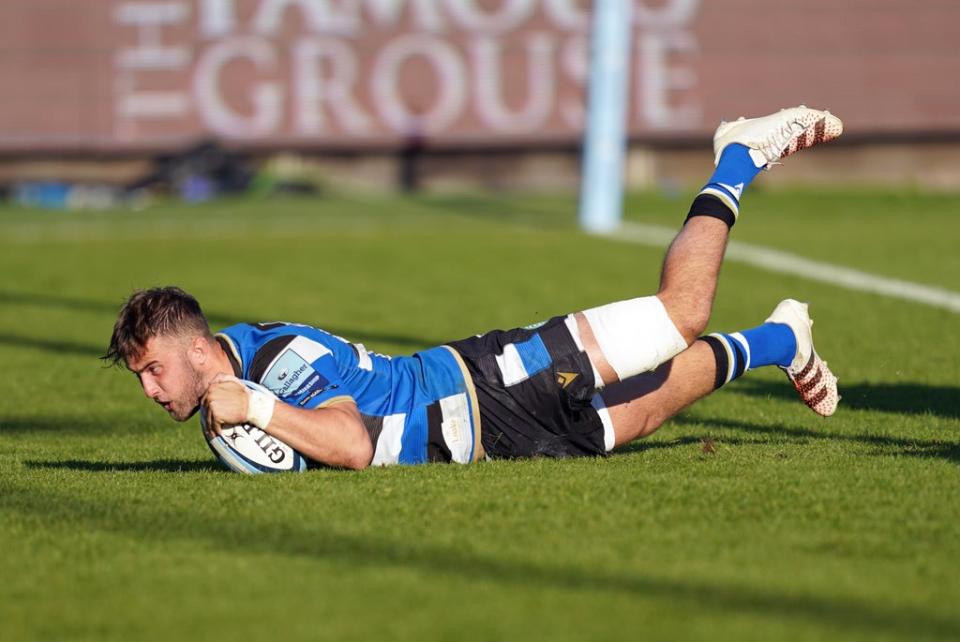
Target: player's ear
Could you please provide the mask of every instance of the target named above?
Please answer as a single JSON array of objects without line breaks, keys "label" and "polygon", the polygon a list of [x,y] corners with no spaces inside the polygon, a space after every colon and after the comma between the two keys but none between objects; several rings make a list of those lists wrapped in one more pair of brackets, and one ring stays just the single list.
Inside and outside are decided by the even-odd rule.
[{"label": "player's ear", "polygon": [[193,338],[190,342],[188,349],[188,357],[194,366],[197,367],[204,365],[209,358],[210,352],[210,346],[205,337],[198,337]]}]

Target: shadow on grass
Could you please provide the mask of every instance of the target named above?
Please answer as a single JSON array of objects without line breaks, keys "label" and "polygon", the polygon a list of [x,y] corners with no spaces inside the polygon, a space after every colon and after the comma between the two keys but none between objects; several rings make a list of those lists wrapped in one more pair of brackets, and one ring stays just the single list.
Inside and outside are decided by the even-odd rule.
[{"label": "shadow on grass", "polygon": [[[711,427],[738,429],[751,433],[778,436],[777,443],[804,443],[810,440],[848,441],[876,446],[879,454],[895,454],[917,457],[943,459],[960,465],[960,444],[953,433],[943,440],[927,440],[864,434],[852,435],[832,432],[826,423],[823,430],[778,425],[768,425],[718,418],[692,418],[688,415],[681,415],[670,420],[675,425],[707,425]],[[960,388],[914,384],[881,385],[871,384],[843,386],[843,406],[902,414],[932,415],[952,419],[960,418]],[[622,403],[639,397],[658,388],[669,374],[669,362],[654,372],[637,376],[610,390],[607,395],[622,388],[622,398],[609,398],[608,403]],[[790,386],[768,381],[747,379],[738,381],[732,391],[747,395],[782,398],[796,404],[796,393]],[[699,437],[694,436],[665,441],[638,441],[623,448],[624,452],[642,452],[646,450],[680,447],[704,441]],[[717,438],[716,442],[736,445],[773,443],[771,439],[745,439],[734,437]]]},{"label": "shadow on grass", "polygon": [[[944,386],[934,386],[916,383],[878,384],[865,383],[851,384],[841,383],[840,392],[842,396],[841,407],[853,409],[905,414],[923,415],[928,414],[950,419],[960,419],[960,387]],[[796,392],[789,386],[774,382],[754,379],[743,379],[736,383],[735,391],[747,395],[796,400]]]},{"label": "shadow on grass", "polygon": [[26,292],[16,292],[4,290],[0,290],[0,304],[5,306],[12,305],[21,305],[53,308],[81,312],[108,313],[115,314],[119,309],[121,302],[115,304],[99,301],[66,296]]},{"label": "shadow on grass", "polygon": [[[831,432],[826,425],[822,431],[783,425],[766,425],[744,421],[713,418],[693,418],[682,415],[669,420],[675,425],[708,425],[712,428],[720,428],[741,430],[756,434],[772,435],[782,437],[777,443],[783,443],[785,437],[796,443],[801,444],[814,440],[840,441],[862,444],[877,447],[876,454],[887,455],[899,455],[924,458],[942,459],[960,465],[960,443],[947,441],[864,434],[847,434]],[[774,443],[767,439],[749,440],[711,436],[719,443],[740,444],[749,443],[770,444]],[[666,447],[673,447],[701,441],[699,437],[685,437],[669,442],[660,442]],[[651,442],[651,447],[659,442]]]},{"label": "shadow on grass", "polygon": [[[724,445],[735,446],[783,444],[783,443],[800,444],[806,443],[807,439],[791,438],[774,442],[769,439],[761,438],[749,439],[734,437],[720,437],[716,434],[702,436],[685,436],[667,440],[650,441],[641,439],[625,445],[616,450],[614,454],[627,453],[639,453],[657,450],[666,450],[693,445],[697,445],[704,454],[710,454],[716,446]],[[674,418],[673,423],[685,423]],[[700,424],[707,423],[703,421],[694,422]],[[714,421],[709,421],[710,425],[715,425]]]},{"label": "shadow on grass", "polygon": [[397,567],[464,580],[496,582],[511,587],[562,590],[585,593],[606,592],[684,605],[693,610],[799,620],[811,626],[888,635],[955,639],[960,631],[960,616],[946,616],[905,605],[879,604],[850,597],[831,597],[774,590],[770,587],[646,576],[638,572],[580,567],[559,561],[548,565],[497,555],[482,554],[458,547],[432,545],[422,539],[412,545],[408,540],[385,535],[353,536],[319,528],[315,524],[277,523],[266,518],[259,521],[255,517],[204,519],[202,514],[148,502],[109,502],[30,488],[9,487],[0,496],[0,509],[31,515],[56,524],[84,525],[87,529],[124,534],[142,540],[168,541],[172,538],[203,543],[220,552],[236,544],[238,549],[265,555],[284,555],[372,569]]},{"label": "shadow on grass", "polygon": [[[100,435],[117,432],[118,427],[126,427],[139,433],[163,430],[168,427],[159,423],[151,424],[138,423],[132,422],[128,416],[120,418],[113,416],[98,418],[74,418],[63,416],[6,416],[0,418],[0,434],[45,433],[69,435],[83,434],[90,435]],[[150,410],[145,407],[145,411]]]},{"label": "shadow on grass", "polygon": [[[6,291],[0,290],[0,305],[14,305],[37,306],[64,310],[101,313],[114,319],[119,310],[122,302],[113,303],[56,295]],[[106,349],[110,337],[105,335],[103,345],[90,344],[47,338],[31,337],[0,332],[0,344],[15,347],[26,347],[58,354],[99,357]],[[317,324],[317,326],[330,333],[344,337],[351,341],[374,344],[381,343],[400,346],[413,350],[427,348],[445,342],[433,338],[394,333],[387,333]],[[248,318],[242,318],[213,311],[205,311],[207,318],[214,329],[252,321]]]},{"label": "shadow on grass", "polygon": [[70,341],[22,336],[5,333],[0,333],[0,346],[7,346],[15,348],[28,348],[60,355],[72,355],[86,357],[97,358],[103,354],[104,348],[93,345]]},{"label": "shadow on grass", "polygon": [[79,460],[51,461],[23,461],[25,466],[32,469],[59,469],[84,472],[155,472],[178,473],[215,472],[225,471],[224,467],[213,461],[181,460],[162,459],[157,460],[138,462],[103,462]]},{"label": "shadow on grass", "polygon": [[[67,311],[100,313],[115,318],[123,303],[123,300],[111,302],[74,297],[64,295],[32,292],[16,292],[4,290],[0,290],[0,305],[17,305],[37,307],[42,307]],[[208,320],[214,325],[231,325],[247,320],[232,316],[213,313],[207,313]]]}]

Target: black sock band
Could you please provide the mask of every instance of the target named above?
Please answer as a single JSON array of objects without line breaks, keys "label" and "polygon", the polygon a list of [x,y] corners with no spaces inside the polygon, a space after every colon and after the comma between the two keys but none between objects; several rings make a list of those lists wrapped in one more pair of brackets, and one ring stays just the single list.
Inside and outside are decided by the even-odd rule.
[{"label": "black sock band", "polygon": [[707,216],[719,219],[726,223],[728,228],[732,228],[736,221],[736,217],[734,213],[722,200],[715,196],[708,194],[699,194],[694,200],[686,219],[687,222],[692,218],[698,216]]},{"label": "black sock band", "polygon": [[699,338],[708,344],[712,349],[716,363],[716,368],[714,389],[718,389],[726,383],[727,374],[729,370],[729,360],[727,351],[721,340],[713,336],[704,336]]}]

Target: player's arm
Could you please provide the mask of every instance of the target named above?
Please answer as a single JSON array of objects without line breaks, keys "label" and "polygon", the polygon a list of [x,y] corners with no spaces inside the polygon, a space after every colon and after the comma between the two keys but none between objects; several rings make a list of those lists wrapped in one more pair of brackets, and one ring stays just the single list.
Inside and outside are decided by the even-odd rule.
[{"label": "player's arm", "polygon": [[[276,399],[268,410],[256,407],[258,402],[245,386],[228,377],[217,377],[208,388],[202,401],[207,413],[207,425],[216,433],[222,426],[243,423],[252,423],[279,439],[310,459],[327,465],[360,470],[369,465],[373,457],[372,444],[355,403],[348,398],[328,406],[312,409],[298,408]],[[262,397],[259,403],[265,403]]]},{"label": "player's arm", "polygon": [[356,404],[349,399],[327,407],[307,410],[276,401],[272,419],[265,430],[309,458],[328,465],[354,469],[362,469],[369,465],[373,457],[373,448],[368,434],[362,422]]}]

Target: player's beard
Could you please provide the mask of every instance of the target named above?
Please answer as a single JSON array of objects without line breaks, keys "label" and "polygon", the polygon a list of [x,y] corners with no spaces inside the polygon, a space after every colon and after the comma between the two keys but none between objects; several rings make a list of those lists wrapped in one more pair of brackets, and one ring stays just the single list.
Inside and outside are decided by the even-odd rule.
[{"label": "player's beard", "polygon": [[175,404],[170,413],[173,419],[179,422],[186,421],[196,413],[200,406],[200,402],[206,390],[207,386],[202,373],[187,362],[187,369],[189,373],[189,381],[184,396],[183,404]]}]

